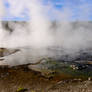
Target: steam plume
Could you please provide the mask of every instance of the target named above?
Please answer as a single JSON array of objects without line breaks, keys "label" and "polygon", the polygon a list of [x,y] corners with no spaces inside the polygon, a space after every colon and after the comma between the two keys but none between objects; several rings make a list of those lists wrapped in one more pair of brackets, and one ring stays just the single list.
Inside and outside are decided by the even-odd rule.
[{"label": "steam plume", "polygon": [[[92,30],[91,32],[92,27],[92,23],[87,21],[83,22],[70,22],[70,20],[74,14],[73,9],[70,8],[70,6],[66,5],[62,8],[62,12],[57,10],[51,5],[44,6],[42,2],[42,0],[20,0],[21,3],[19,3],[19,0],[8,0],[8,1],[10,5],[10,11],[11,15],[16,17],[21,15],[26,8],[27,13],[30,18],[30,19],[27,23],[23,22],[22,23],[18,22],[8,22],[8,24],[9,30],[11,29],[12,31],[6,31],[6,29],[1,28],[0,33],[0,47],[16,48],[19,47],[29,47],[32,49],[36,49],[37,52],[38,50],[38,54],[36,53],[35,52],[34,56],[38,55],[39,56],[56,56],[61,56],[64,54],[77,55],[80,50],[85,50],[92,49]],[[85,4],[83,4],[80,8],[79,6],[79,10],[83,10],[83,13],[79,12],[78,15],[79,15],[78,19],[83,16],[83,19],[86,18],[88,19],[90,14],[89,15],[90,10],[89,5]],[[54,22],[50,20],[48,15],[47,12],[51,12],[54,16],[56,20],[56,22]],[[46,50],[49,49],[51,50]],[[86,7],[86,11],[85,9]],[[3,46],[2,44],[3,42]],[[27,52],[26,53],[27,55]]]}]

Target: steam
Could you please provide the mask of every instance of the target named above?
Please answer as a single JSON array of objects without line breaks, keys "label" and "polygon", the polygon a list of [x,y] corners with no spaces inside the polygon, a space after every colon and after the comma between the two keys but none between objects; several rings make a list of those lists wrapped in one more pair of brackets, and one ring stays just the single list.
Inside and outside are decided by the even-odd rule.
[{"label": "steam", "polygon": [[1,17],[4,16],[5,10],[4,12],[4,7],[3,2],[4,1],[0,0],[0,19],[1,21]]},{"label": "steam", "polygon": [[[13,22],[10,22],[9,24],[9,28],[10,26],[13,30],[12,34],[10,36],[9,34],[5,33],[7,34],[5,39],[4,37],[3,40],[4,38],[3,44],[4,42],[4,46],[13,47],[17,47],[18,45],[18,47],[27,45],[28,46],[35,47],[39,48],[45,46],[43,47],[51,45],[52,37],[50,34],[50,23],[46,17],[44,12],[43,10],[44,6],[41,4],[41,0],[39,3],[37,0],[31,0],[31,3],[30,0],[25,0],[27,1],[23,0],[22,2],[24,3],[20,4],[21,5],[18,4],[18,2],[20,1],[16,0],[13,2],[10,0],[9,0],[10,6],[11,6],[10,11],[11,14],[15,16],[16,16],[20,15],[23,9],[26,8],[27,8],[27,9],[29,13],[28,13],[31,19],[29,20],[31,21],[29,21],[27,26],[24,25],[24,27],[20,25],[22,24],[11,23]],[[18,9],[15,9],[17,8],[13,6],[16,6],[17,5],[19,5],[19,6],[18,7]],[[16,41],[17,43],[17,44],[15,43]],[[12,11],[15,10],[14,12]],[[8,46],[7,44],[8,41]]]},{"label": "steam", "polygon": [[45,7],[41,4],[41,0],[39,3],[37,0],[31,0],[31,2],[28,6],[31,18],[30,26],[32,31],[33,31],[31,37],[32,35],[31,39],[34,39],[32,41],[32,45],[37,47],[38,45],[38,47],[41,46],[39,47],[51,45],[52,41],[51,43],[52,38],[50,34],[50,23],[45,15],[43,10],[44,8]]},{"label": "steam", "polygon": [[[34,56],[38,55],[39,56],[55,56],[59,55],[60,56],[64,54],[71,54],[69,55],[76,53],[81,50],[83,50],[90,49],[92,46],[92,23],[90,22],[85,21],[83,22],[77,22],[79,21],[74,22],[70,22],[71,19],[74,14],[75,14],[73,9],[75,8],[74,6],[72,10],[72,8],[68,5],[67,4],[63,6],[63,8],[59,11],[52,7],[54,6],[50,4],[46,5],[43,5],[42,0],[20,0],[21,3],[19,3],[19,0],[8,0],[8,2],[10,5],[10,14],[15,17],[21,16],[21,15],[26,8],[27,15],[29,16],[30,20],[27,22],[8,22],[8,27],[13,31],[7,31],[1,27],[0,28],[0,47],[13,48],[25,47],[29,47],[32,49],[33,49],[37,50],[38,54],[34,54]],[[83,11],[78,13],[78,21],[82,16],[84,20],[86,17],[87,21],[89,17],[90,16],[89,11],[90,13],[90,9],[88,4],[83,4],[83,5],[78,7],[78,10]],[[54,22],[51,20],[50,20],[53,14],[54,18]],[[48,14],[50,11],[52,15],[50,17]],[[49,48],[51,50],[46,50]],[[1,9],[0,11],[2,11]],[[26,53],[27,55],[27,52]]]},{"label": "steam", "polygon": [[[5,12],[3,4],[3,2],[4,1],[0,0],[0,22],[1,20],[3,17]],[[0,45],[1,47],[3,43],[3,39],[4,33],[3,34],[2,24],[0,23]]]}]

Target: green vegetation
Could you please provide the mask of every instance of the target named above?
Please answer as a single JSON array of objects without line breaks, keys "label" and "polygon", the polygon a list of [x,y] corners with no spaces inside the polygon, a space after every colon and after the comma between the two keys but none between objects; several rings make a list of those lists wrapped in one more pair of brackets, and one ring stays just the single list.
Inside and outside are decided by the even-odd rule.
[{"label": "green vegetation", "polygon": [[28,90],[23,88],[18,88],[16,92],[26,92]]}]

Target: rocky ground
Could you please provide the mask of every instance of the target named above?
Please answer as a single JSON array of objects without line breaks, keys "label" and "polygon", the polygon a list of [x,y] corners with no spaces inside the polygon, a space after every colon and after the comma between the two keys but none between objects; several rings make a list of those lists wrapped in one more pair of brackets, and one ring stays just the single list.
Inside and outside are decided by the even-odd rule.
[{"label": "rocky ground", "polygon": [[[25,54],[21,55],[22,52],[23,54],[22,50],[16,49],[9,49],[1,48],[0,51],[0,87],[0,92],[92,92],[92,61],[90,61],[91,56],[90,58],[89,56],[87,60],[83,57],[82,56],[80,61],[80,58],[76,60],[69,61],[55,60],[57,59],[47,58],[48,57],[40,59],[34,62],[32,62],[25,64],[14,65],[10,66],[6,61],[14,61],[14,62],[18,60],[19,62],[21,58],[22,60],[26,61],[27,59],[22,59],[23,57],[23,55],[25,56],[28,52]],[[17,56],[22,56],[19,58],[16,59]],[[9,56],[10,54],[10,58]],[[26,57],[28,58],[28,56]],[[16,52],[18,53],[15,53]],[[5,57],[6,56],[8,57]]]},{"label": "rocky ground", "polygon": [[[0,92],[92,92],[92,83],[91,79],[86,80],[78,79],[65,79],[65,80],[61,78],[58,74],[58,76],[49,77],[51,76],[48,77],[44,76],[39,72],[34,71],[30,69],[29,69],[27,65],[21,65],[17,66],[10,67],[6,66],[0,66]],[[19,88],[20,90],[20,91],[18,90]],[[22,91],[23,90],[25,91]]]},{"label": "rocky ground", "polygon": [[[43,76],[38,72],[33,71],[27,68],[26,65],[21,65],[23,66],[18,66],[9,68],[6,66],[1,66],[0,71],[0,92],[16,92],[16,90],[20,88],[24,88],[28,90],[27,92],[32,92],[30,91],[34,92],[35,90],[35,92],[39,92],[43,91],[43,90],[47,92],[47,91],[51,85],[53,85],[54,82],[53,82],[47,78],[46,78]],[[32,91],[33,89],[34,91]],[[21,92],[20,90],[19,92]]]}]

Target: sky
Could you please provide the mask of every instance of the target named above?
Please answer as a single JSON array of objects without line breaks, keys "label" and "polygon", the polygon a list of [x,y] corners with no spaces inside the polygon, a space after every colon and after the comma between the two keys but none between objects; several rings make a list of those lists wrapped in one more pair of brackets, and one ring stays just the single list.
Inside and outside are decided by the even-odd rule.
[{"label": "sky", "polygon": [[[50,5],[51,7],[49,11],[48,10],[48,15],[51,17],[48,19],[54,20],[58,19],[56,17],[58,16],[55,16],[55,13],[56,11],[60,13],[59,14],[61,13],[64,15],[67,15],[69,13],[70,16],[69,16],[68,20],[92,20],[92,0],[41,0],[43,1],[43,5],[45,6],[49,6]],[[27,15],[27,11],[25,8],[19,16],[14,16],[10,11],[12,7],[10,5],[8,1],[9,0],[3,0],[5,8],[6,8],[6,13],[4,17],[3,16],[3,20],[19,20],[17,21],[29,20],[29,16]],[[20,0],[19,5],[21,2],[21,0]],[[62,13],[65,13],[66,12],[68,13],[64,14]],[[12,6],[15,7],[17,6]],[[54,14],[53,12],[54,10]]]}]

